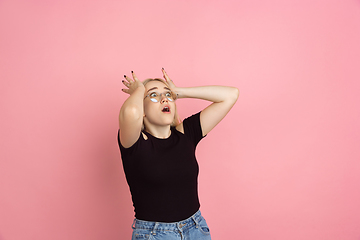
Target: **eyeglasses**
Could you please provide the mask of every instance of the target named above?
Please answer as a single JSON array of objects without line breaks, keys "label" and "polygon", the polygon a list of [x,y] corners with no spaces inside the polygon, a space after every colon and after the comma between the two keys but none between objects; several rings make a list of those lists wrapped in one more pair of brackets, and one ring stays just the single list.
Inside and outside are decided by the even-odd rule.
[{"label": "eyeglasses", "polygon": [[161,102],[159,101],[163,98],[160,96],[164,95],[169,101],[175,101],[176,99],[176,94],[174,94],[174,93],[170,91],[165,91],[167,92],[160,93],[156,91],[152,92],[147,95],[146,95],[144,99],[147,97],[149,97],[152,102],[156,103],[157,102]]}]

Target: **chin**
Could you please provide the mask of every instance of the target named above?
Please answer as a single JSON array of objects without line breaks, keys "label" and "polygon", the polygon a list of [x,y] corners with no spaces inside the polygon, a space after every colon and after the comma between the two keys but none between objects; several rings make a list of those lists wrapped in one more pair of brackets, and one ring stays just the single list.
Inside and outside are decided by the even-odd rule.
[{"label": "chin", "polygon": [[174,118],[170,119],[172,120],[168,120],[164,121],[164,125],[171,125],[173,122]]},{"label": "chin", "polygon": [[153,115],[147,117],[147,120],[152,123],[156,125],[163,126],[171,125],[174,121],[175,116],[174,116],[173,112],[172,114],[168,114],[164,115],[165,114],[155,116]]}]

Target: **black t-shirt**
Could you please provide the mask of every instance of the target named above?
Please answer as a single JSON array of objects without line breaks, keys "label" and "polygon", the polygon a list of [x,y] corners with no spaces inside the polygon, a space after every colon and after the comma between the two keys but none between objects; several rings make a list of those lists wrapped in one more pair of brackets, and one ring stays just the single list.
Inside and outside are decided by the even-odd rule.
[{"label": "black t-shirt", "polygon": [[160,139],[153,136],[145,131],[142,132],[148,137],[146,141],[141,133],[137,141],[129,148],[125,148],[121,145],[119,135],[118,139],[124,170],[128,184],[130,188],[136,218],[141,220],[163,222],[174,222],[186,219],[195,213],[199,209],[200,205],[198,197],[198,185],[197,181],[199,170],[198,164],[195,155],[195,150],[198,143],[203,137],[200,122],[200,112],[183,120],[184,134],[172,127],[170,137],[166,139]]}]

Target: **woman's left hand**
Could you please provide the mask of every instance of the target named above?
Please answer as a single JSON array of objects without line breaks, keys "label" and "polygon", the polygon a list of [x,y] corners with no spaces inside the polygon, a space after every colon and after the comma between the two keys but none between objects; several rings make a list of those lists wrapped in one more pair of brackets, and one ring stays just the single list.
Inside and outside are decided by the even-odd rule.
[{"label": "woman's left hand", "polygon": [[162,70],[163,76],[165,80],[169,86],[172,92],[173,92],[178,95],[178,89],[171,79],[169,77],[165,71],[163,67]]}]

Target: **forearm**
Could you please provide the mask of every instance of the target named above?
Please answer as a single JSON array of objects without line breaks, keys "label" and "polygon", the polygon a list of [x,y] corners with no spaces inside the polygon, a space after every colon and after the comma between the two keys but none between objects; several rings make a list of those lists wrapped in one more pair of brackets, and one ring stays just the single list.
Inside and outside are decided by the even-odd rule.
[{"label": "forearm", "polygon": [[178,94],[178,98],[193,98],[205,100],[210,101],[216,103],[218,103],[226,101],[236,102],[237,99],[239,94],[239,90],[238,89],[234,87],[222,86],[201,86],[197,87],[177,88],[176,89],[176,93]]},{"label": "forearm", "polygon": [[120,110],[120,117],[123,117],[138,118],[143,116],[143,102],[145,90],[145,88],[141,87],[139,87],[131,94],[123,104]]}]

